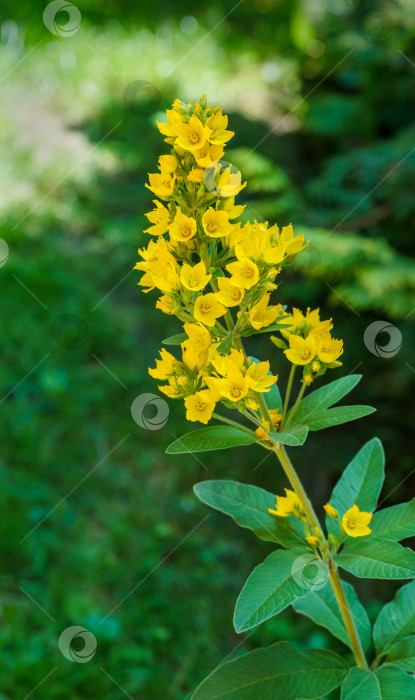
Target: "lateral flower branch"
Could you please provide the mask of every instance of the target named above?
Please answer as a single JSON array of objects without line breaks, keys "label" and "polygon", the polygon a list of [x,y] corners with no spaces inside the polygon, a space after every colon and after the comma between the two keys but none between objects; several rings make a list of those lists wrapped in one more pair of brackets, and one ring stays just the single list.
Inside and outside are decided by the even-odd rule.
[{"label": "lateral flower branch", "polygon": [[[200,500],[233,517],[237,523],[279,546],[250,576],[236,604],[234,627],[239,631],[249,630],[291,604],[336,635],[353,651],[354,666],[326,650],[302,652],[283,644],[256,651],[218,668],[192,695],[198,700],[210,697],[238,664],[236,678],[249,672],[250,663],[257,668],[257,693],[265,691],[260,669],[266,654],[278,665],[288,655],[307,676],[302,698],[321,697],[336,687],[353,689],[356,672],[387,687],[402,673],[407,681],[406,664],[393,665],[392,682],[380,663],[389,651],[378,654],[374,669],[369,671],[365,653],[371,644],[370,622],[352,587],[341,585],[338,567],[364,578],[414,578],[415,554],[397,543],[409,530],[415,535],[415,503],[403,504],[412,515],[391,536],[382,510],[373,516],[373,529],[369,528],[384,478],[384,452],[378,439],[369,440],[345,470],[326,505],[326,535],[285,448],[302,446],[310,431],[315,431],[362,417],[375,410],[366,406],[333,406],[359,382],[360,375],[350,375],[326,384],[306,395],[307,388],[332,369],[339,368],[344,342],[332,336],[332,319],[322,320],[318,309],[302,311],[296,308],[289,311],[276,298],[277,280],[283,269],[308,245],[302,234],[296,235],[291,224],[280,228],[275,224],[242,220],[245,207],[234,199],[246,186],[238,169],[223,159],[226,145],[234,135],[220,107],[209,107],[205,96],[196,105],[175,101],[165,121],[156,123],[170,150],[158,160],[158,172],[150,174],[147,186],[156,197],[153,210],[147,213],[149,242],[135,268],[144,273],[138,283],[146,293],[158,290],[157,309],[179,318],[183,331],[162,343],[180,349],[176,354],[163,349],[149,374],[160,382],[158,389],[172,399],[183,399],[188,421],[207,424],[214,420],[222,423],[195,430],[169,446],[168,453],[211,450],[256,443],[275,453],[291,485],[284,496],[275,497],[255,486],[228,481],[203,482],[194,488]],[[264,333],[270,333],[272,357],[278,352],[289,367],[284,401],[269,360],[260,361],[245,352],[244,338]],[[303,565],[304,557],[324,573],[322,582],[310,582]],[[239,699],[255,697],[240,688],[234,690]],[[221,408],[236,411],[236,420],[219,412]],[[297,698],[295,687],[290,696],[288,679],[286,700]],[[321,612],[325,606],[332,610],[333,619]],[[312,673],[323,664],[328,673]],[[280,682],[275,677],[269,698]],[[297,383],[296,399],[291,397]]]}]

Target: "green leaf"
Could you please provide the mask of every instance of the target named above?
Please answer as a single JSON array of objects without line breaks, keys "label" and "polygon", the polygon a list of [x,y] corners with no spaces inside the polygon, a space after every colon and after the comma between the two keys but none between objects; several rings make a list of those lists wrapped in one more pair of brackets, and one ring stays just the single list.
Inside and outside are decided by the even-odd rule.
[{"label": "green leaf", "polygon": [[296,411],[294,420],[295,424],[308,424],[308,421],[312,419],[315,413],[320,411],[333,405],[339,401],[353,389],[361,379],[363,375],[348,375],[327,384],[314,391],[302,399]]},{"label": "green leaf", "polygon": [[342,688],[341,700],[413,700],[415,696],[415,680],[408,675],[403,670],[389,666],[377,669],[374,673],[366,669],[356,667],[352,668]]},{"label": "green leaf", "polygon": [[[312,589],[307,595],[294,602],[293,606],[295,610],[309,617],[317,624],[325,628],[345,644],[351,647],[350,639],[346,630],[341,612],[331,585],[328,581],[326,585],[321,588]],[[352,585],[342,582],[348,604],[355,622],[364,651],[369,647],[371,640],[371,625],[369,619],[365,610],[358,599],[357,595]]]},{"label": "green leaf", "polygon": [[[360,405],[355,406],[343,406],[326,409],[314,413],[307,423],[310,431],[315,431],[338,425],[361,418],[374,412],[376,409],[368,406]],[[295,414],[292,424],[297,425],[299,422]]]},{"label": "green leaf", "polygon": [[213,426],[190,432],[170,444],[166,450],[167,454],[177,454],[210,451],[212,450],[223,449],[240,445],[250,445],[257,441],[257,439],[254,433],[246,432],[230,426]]},{"label": "green leaf", "polygon": [[394,663],[393,665],[415,674],[415,635],[401,640],[391,646],[386,657],[386,662]]},{"label": "green leaf", "polygon": [[393,644],[401,638],[415,634],[415,581],[412,581],[399,589],[392,601],[383,607],[374,625],[373,634],[375,647],[378,654],[382,653],[386,648]]},{"label": "green leaf", "polygon": [[180,333],[167,338],[163,340],[162,339],[162,344],[167,345],[179,345],[188,339],[188,337],[186,333]]},{"label": "green leaf", "polygon": [[217,348],[217,351],[223,353],[229,353],[231,348],[232,348],[234,336],[232,331],[225,338],[219,345]]},{"label": "green leaf", "polygon": [[265,700],[311,700],[322,697],[339,686],[347,675],[347,666],[339,656],[330,651],[313,649],[302,651],[285,642],[281,642],[264,649],[258,649],[221,665],[206,678],[193,694],[191,700]]},{"label": "green leaf", "polygon": [[335,562],[342,568],[358,577],[365,578],[390,579],[402,579],[415,577],[415,552],[392,541],[373,538],[364,538],[363,541],[358,541],[351,543],[347,542],[342,552],[334,557]]},{"label": "green leaf", "polygon": [[268,513],[268,508],[275,508],[275,495],[258,487],[233,481],[221,480],[199,482],[194,487],[194,491],[200,500],[210,506],[232,517],[239,526],[250,529],[261,539],[278,543],[285,547],[298,547],[304,544],[304,526],[293,516],[286,518],[277,518]]},{"label": "green leaf", "polygon": [[281,550],[274,551],[252,572],[238,598],[236,605],[234,619],[234,625],[237,632],[246,631],[260,624],[271,617],[279,613],[298,598],[306,595],[315,582],[316,572],[312,570],[317,569],[317,575],[323,582],[327,577],[328,573],[324,562],[319,562],[311,552],[299,549]]},{"label": "green leaf", "polygon": [[397,541],[410,537],[415,536],[415,498],[410,501],[375,512],[370,526],[374,536]]},{"label": "green leaf", "polygon": [[271,439],[272,439],[286,445],[293,446],[299,446],[303,445],[307,437],[308,433],[308,427],[304,425],[298,425],[294,426],[291,426],[286,430],[280,433],[274,433],[270,434]]},{"label": "green leaf", "polygon": [[347,678],[342,687],[341,700],[382,700],[382,696],[380,693],[380,689],[378,681],[374,673],[366,669],[355,667],[351,669],[351,670]]},{"label": "green leaf", "polygon": [[[375,509],[384,479],[384,452],[380,439],[374,438],[365,444],[348,465],[335,487],[330,498],[330,504],[336,508],[341,516],[355,504],[362,510],[371,512]],[[329,533],[338,534],[339,530],[338,523],[327,516],[326,522]]]}]

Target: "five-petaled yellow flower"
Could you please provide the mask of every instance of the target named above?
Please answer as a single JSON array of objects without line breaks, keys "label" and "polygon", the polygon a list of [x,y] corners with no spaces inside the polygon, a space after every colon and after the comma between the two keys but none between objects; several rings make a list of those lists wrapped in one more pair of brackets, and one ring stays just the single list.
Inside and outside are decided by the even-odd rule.
[{"label": "five-petaled yellow flower", "polygon": [[192,239],[196,232],[197,225],[195,219],[184,214],[179,210],[175,215],[173,222],[169,228],[170,237],[175,241],[182,242],[186,242]]},{"label": "five-petaled yellow flower", "polygon": [[302,337],[294,335],[290,335],[289,340],[289,349],[284,351],[286,356],[293,364],[300,365],[306,365],[314,359],[316,352],[316,345],[315,338],[311,335],[304,339]]},{"label": "five-petaled yellow flower", "polygon": [[235,252],[237,261],[231,263],[226,266],[227,271],[232,275],[230,282],[232,285],[246,289],[250,289],[258,282],[259,276],[259,271],[257,265],[253,262],[243,253],[243,248],[239,245],[235,245]]},{"label": "five-petaled yellow flower", "polygon": [[203,228],[207,236],[214,238],[218,238],[226,236],[232,232],[232,224],[230,224],[227,212],[223,210],[217,211],[211,207],[203,214],[202,221]]},{"label": "five-petaled yellow flower", "polygon": [[372,518],[372,513],[360,511],[357,505],[353,505],[343,516],[342,523],[343,528],[348,535],[352,537],[357,537],[369,535],[372,531],[368,526]]},{"label": "five-petaled yellow flower", "polygon": [[204,289],[210,280],[212,276],[211,274],[207,274],[206,267],[203,261],[200,261],[197,265],[191,266],[185,263],[181,269],[180,276],[180,280],[185,288],[191,291],[198,291]]},{"label": "five-petaled yellow flower", "polygon": [[214,293],[209,293],[204,295],[200,295],[196,300],[194,307],[193,313],[196,320],[210,327],[214,326],[217,318],[221,317],[226,312],[226,308],[217,300]]},{"label": "five-petaled yellow flower", "polygon": [[192,421],[198,421],[207,424],[210,419],[215,407],[215,402],[212,393],[208,390],[204,390],[196,393],[185,398],[184,402],[187,410],[186,415],[187,420]]}]

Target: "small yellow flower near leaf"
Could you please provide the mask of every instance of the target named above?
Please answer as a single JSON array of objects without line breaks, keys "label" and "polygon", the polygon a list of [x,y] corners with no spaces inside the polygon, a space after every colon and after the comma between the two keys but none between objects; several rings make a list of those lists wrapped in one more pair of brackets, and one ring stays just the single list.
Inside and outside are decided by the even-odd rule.
[{"label": "small yellow flower near leaf", "polygon": [[[269,413],[273,423],[274,430],[278,431],[280,423],[282,419],[282,415],[278,409],[270,409]],[[270,441],[267,432],[262,427],[258,427],[255,431],[256,437],[260,439]],[[270,425],[268,421],[264,421],[264,425],[267,431],[270,432]]]},{"label": "small yellow flower near leaf", "polygon": [[318,537],[311,535],[310,535],[306,537],[306,539],[311,546],[316,547],[319,545],[319,541]]},{"label": "small yellow flower near leaf", "polygon": [[368,526],[372,518],[372,513],[360,511],[357,505],[353,505],[344,515],[342,519],[342,524],[345,531],[350,537],[357,537],[369,535],[372,531]]},{"label": "small yellow flower near leaf", "polygon": [[215,408],[215,402],[212,393],[208,390],[202,390],[193,395],[189,396],[184,399],[186,409],[186,419],[193,422],[198,421],[207,424],[209,421]]},{"label": "small yellow flower near leaf", "polygon": [[300,500],[295,492],[289,489],[285,489],[286,497],[276,496],[276,510],[268,509],[269,512],[280,517],[288,517],[297,513],[303,510],[301,501]]},{"label": "small yellow flower near leaf", "polygon": [[328,503],[324,505],[324,509],[329,517],[333,519],[337,519],[339,516],[338,511],[329,503]]}]

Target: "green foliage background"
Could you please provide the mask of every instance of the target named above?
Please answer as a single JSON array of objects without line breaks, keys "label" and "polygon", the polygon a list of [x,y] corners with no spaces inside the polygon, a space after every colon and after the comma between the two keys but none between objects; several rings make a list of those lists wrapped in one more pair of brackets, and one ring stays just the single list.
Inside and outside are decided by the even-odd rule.
[{"label": "green foliage background", "polygon": [[[0,236],[9,246],[10,256],[1,269],[1,552],[0,699],[23,698],[42,682],[32,697],[63,698],[183,698],[225,657],[282,639],[306,646],[329,646],[344,654],[344,647],[290,610],[244,638],[235,636],[231,623],[234,600],[251,568],[271,549],[197,501],[190,487],[201,479],[232,478],[280,491],[286,484],[276,465],[256,447],[194,457],[164,455],[164,448],[186,429],[182,404],[170,402],[170,419],[161,431],[143,430],[131,419],[130,406],[137,395],[158,390],[146,373],[164,337],[179,331],[175,321],[154,310],[154,297],[140,294],[133,269],[152,197],[143,184],[165,148],[154,121],[176,96],[193,102],[206,92],[211,103],[223,104],[236,135],[227,153],[248,180],[246,217],[294,224],[313,243],[281,281],[282,303],[321,308],[323,316],[334,315],[337,335],[345,339],[343,374],[356,371],[365,374],[353,400],[377,406],[378,412],[366,420],[311,437],[305,450],[293,455],[315,503],[323,505],[340,472],[364,441],[376,433],[384,442],[388,466],[384,506],[413,496],[415,299],[414,215],[415,14],[412,2],[245,0],[239,4],[218,0],[201,7],[184,0],[174,3],[80,2],[81,28],[72,37],[53,36],[42,22],[43,7],[27,0],[16,3],[1,1],[0,89],[2,106]],[[99,644],[94,659],[86,664],[69,663],[58,651],[58,635],[69,625],[82,625],[94,633]],[[375,320],[386,320],[401,329],[403,346],[392,358],[376,357],[363,343],[364,330]],[[357,582],[371,618],[394,592],[394,584]],[[135,80],[148,81],[160,91],[149,105],[122,99],[126,87]],[[251,344],[257,357],[271,357],[284,387],[285,367],[271,345],[259,339]]]}]

